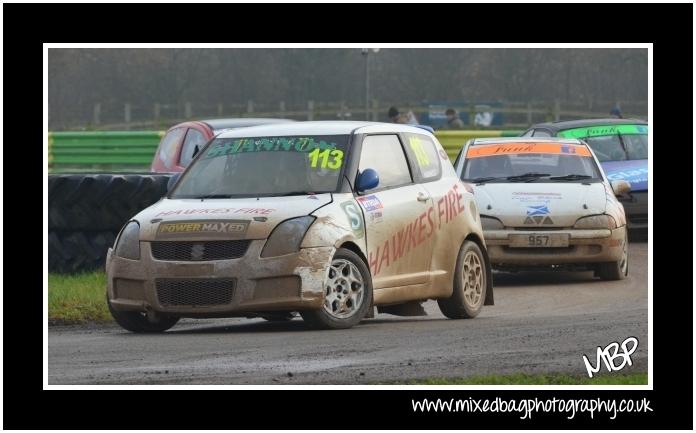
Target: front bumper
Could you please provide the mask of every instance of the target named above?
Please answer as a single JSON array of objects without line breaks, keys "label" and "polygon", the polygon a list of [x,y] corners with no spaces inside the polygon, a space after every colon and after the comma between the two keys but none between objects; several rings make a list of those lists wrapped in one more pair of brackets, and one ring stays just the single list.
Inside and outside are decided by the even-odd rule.
[{"label": "front bumper", "polygon": [[[565,230],[524,231],[518,230],[494,230],[484,231],[484,236],[492,267],[503,265],[536,266],[584,264],[618,261],[621,257],[623,244],[626,240],[626,230],[624,226],[616,229],[584,230],[571,229]],[[510,247],[509,235],[535,235],[566,234],[570,235],[568,247],[542,247],[516,248]]]},{"label": "front bumper", "polygon": [[624,208],[627,220],[629,230],[633,230],[648,229],[648,191],[639,191],[637,192],[631,192],[628,197],[619,197],[619,200]]},{"label": "front bumper", "polygon": [[[116,256],[111,248],[107,255],[106,265],[108,285],[108,296],[114,310],[151,311],[184,317],[212,317],[239,316],[248,313],[269,311],[315,309],[321,308],[324,298],[323,291],[324,283],[335,248],[331,247],[304,248],[298,252],[277,257],[261,258],[260,254],[266,240],[253,240],[244,256],[236,259],[208,261],[164,261],[153,259],[150,242],[141,241],[141,260],[131,260]],[[209,281],[213,279],[235,279],[230,301],[223,304],[209,305],[163,305],[160,301],[156,284],[157,279]]]}]

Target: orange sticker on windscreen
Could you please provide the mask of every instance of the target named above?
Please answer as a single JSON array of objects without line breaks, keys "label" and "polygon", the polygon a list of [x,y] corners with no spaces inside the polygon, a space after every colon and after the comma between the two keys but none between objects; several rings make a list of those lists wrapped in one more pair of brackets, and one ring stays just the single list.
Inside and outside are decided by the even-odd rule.
[{"label": "orange sticker on windscreen", "polygon": [[549,143],[511,143],[509,144],[497,144],[473,146],[469,147],[467,154],[467,158],[485,157],[498,155],[511,154],[539,153],[546,154],[555,154],[574,155],[587,157],[591,156],[589,149],[584,146],[571,144]]}]

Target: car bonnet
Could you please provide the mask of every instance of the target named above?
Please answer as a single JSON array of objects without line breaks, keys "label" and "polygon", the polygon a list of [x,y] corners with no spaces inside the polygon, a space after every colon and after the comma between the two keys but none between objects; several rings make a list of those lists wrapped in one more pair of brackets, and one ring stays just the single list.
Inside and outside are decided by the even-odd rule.
[{"label": "car bonnet", "polygon": [[331,202],[331,194],[323,194],[280,197],[267,197],[235,199],[164,199],[141,212],[134,219],[140,223],[141,228],[140,239],[145,241],[160,240],[215,240],[238,239],[266,239],[274,228],[281,222],[291,218],[309,215],[317,209]]},{"label": "car bonnet", "polygon": [[481,214],[498,218],[508,227],[543,228],[566,227],[573,226],[578,218],[583,216],[604,213],[606,208],[606,192],[604,184],[600,182],[585,184],[572,182],[536,183],[496,183],[493,182],[474,186],[476,201]]}]

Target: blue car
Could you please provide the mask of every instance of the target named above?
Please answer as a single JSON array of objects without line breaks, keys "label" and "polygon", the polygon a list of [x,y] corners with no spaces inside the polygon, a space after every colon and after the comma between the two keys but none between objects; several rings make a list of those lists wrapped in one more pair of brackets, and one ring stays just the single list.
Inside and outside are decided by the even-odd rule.
[{"label": "blue car", "polygon": [[598,158],[607,177],[610,181],[617,180],[624,180],[630,183],[631,191],[619,198],[624,207],[628,220],[628,229],[647,229],[648,223],[648,125],[646,121],[635,119],[596,119],[565,121],[536,124],[529,128],[522,136],[529,137],[553,137],[576,138],[581,139],[588,143]]}]

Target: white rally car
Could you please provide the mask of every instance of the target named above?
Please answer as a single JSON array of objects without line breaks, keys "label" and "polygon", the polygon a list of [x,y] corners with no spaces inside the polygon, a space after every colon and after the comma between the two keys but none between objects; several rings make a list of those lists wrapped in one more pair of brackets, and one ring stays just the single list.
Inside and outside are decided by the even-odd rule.
[{"label": "white rally car", "polygon": [[167,197],[141,212],[125,225],[107,256],[108,304],[116,322],[133,332],[160,332],[172,327],[180,317],[223,317],[234,316],[282,318],[298,311],[306,321],[324,328],[349,328],[373,312],[373,305],[391,314],[415,315],[422,300],[437,299],[443,313],[450,318],[476,317],[483,305],[493,304],[492,278],[474,195],[461,183],[438,140],[424,129],[404,125],[361,122],[300,122],[244,128],[221,133],[206,145],[178,179],[174,178]]},{"label": "white rally car", "polygon": [[614,280],[622,279],[628,274],[628,253],[626,220],[623,207],[615,197],[629,191],[630,185],[624,181],[608,181],[590,147],[582,141],[575,139],[535,138],[498,138],[470,140],[463,148],[455,162],[455,168],[461,179],[473,186],[480,213],[490,260],[494,269],[509,270],[562,268],[571,269],[592,269],[601,279]]}]

